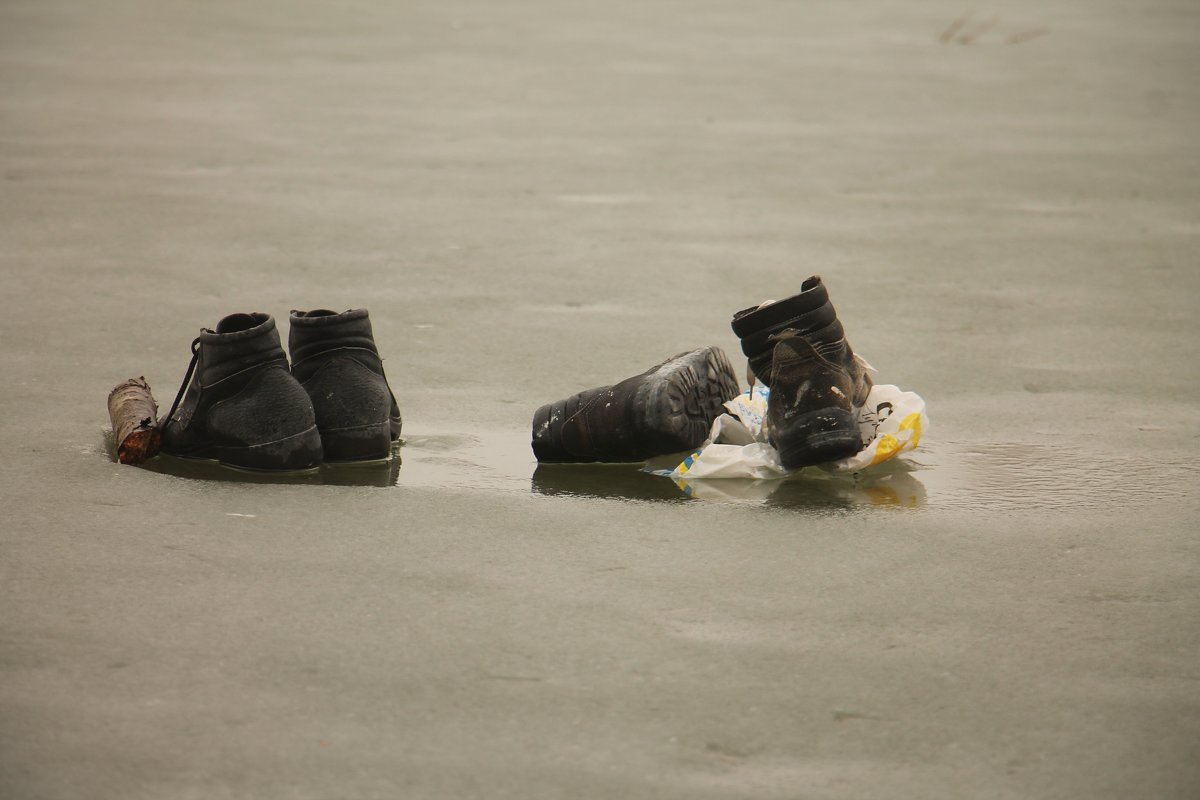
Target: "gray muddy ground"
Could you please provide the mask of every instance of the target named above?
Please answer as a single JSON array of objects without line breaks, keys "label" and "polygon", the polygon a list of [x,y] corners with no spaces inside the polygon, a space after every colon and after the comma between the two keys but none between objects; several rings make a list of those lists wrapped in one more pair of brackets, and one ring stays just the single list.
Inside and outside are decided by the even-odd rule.
[{"label": "gray muddy ground", "polygon": [[[728,2],[285,3],[11,0],[0,6],[0,428],[6,457],[0,467],[0,794],[6,798],[797,798],[1184,798],[1200,794],[1199,363],[1200,7],[1189,1],[956,3]],[[527,430],[536,405],[635,373],[670,354],[705,343],[738,349],[727,323],[734,309],[792,292],[809,273],[824,275],[855,346],[891,381],[924,395],[933,423],[909,470],[856,481],[800,480],[682,492],[667,480],[623,467],[535,470]],[[309,482],[247,483],[169,465],[137,470],[109,460],[104,399],[117,380],[142,373],[169,404],[198,330],[233,312],[316,308],[367,306],[407,422],[399,471],[327,474]]]}]

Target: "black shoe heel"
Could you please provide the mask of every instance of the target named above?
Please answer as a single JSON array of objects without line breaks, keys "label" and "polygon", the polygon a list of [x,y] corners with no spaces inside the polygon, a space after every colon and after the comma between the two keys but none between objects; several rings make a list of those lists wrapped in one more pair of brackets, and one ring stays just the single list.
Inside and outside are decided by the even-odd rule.
[{"label": "black shoe heel", "polygon": [[273,471],[301,471],[317,467],[321,463],[323,452],[320,436],[315,425],[305,431],[271,442],[246,446],[215,445],[209,449],[207,455],[226,465],[243,469]]},{"label": "black shoe heel", "polygon": [[339,463],[381,461],[388,459],[392,452],[391,424],[387,421],[350,428],[323,431],[321,437],[325,463]]}]

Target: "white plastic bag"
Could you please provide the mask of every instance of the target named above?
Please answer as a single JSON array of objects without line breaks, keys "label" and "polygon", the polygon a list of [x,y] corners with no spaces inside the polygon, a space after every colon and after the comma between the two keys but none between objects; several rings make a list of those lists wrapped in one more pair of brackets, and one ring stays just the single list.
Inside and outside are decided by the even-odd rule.
[{"label": "white plastic bag", "polygon": [[[714,421],[708,440],[668,474],[675,481],[715,478],[767,479],[784,477],[790,472],[782,467],[777,451],[768,444],[765,415],[769,389],[757,384],[749,390],[724,405],[730,413],[723,414]],[[929,424],[923,399],[918,395],[887,384],[872,387],[858,419],[863,440],[868,443],[854,456],[819,466],[831,472],[859,472],[916,448]]]},{"label": "white plastic bag", "polygon": [[923,433],[929,426],[925,402],[917,393],[900,390],[897,386],[884,384],[873,387],[860,413],[858,421],[866,446],[856,455],[823,466],[834,472],[857,472],[887,461],[903,453],[917,448]]}]

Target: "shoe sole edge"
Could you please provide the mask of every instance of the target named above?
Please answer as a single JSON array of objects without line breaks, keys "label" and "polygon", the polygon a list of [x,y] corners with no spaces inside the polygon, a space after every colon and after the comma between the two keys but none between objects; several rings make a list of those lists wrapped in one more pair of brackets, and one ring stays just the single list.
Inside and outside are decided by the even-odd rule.
[{"label": "shoe sole edge", "polygon": [[269,442],[250,445],[210,445],[193,453],[175,454],[182,457],[215,460],[227,466],[258,471],[275,472],[302,471],[316,467],[323,461],[323,450],[319,433],[315,425],[303,431]]},{"label": "shoe sole edge", "polygon": [[661,380],[647,382],[640,390],[635,401],[640,433],[647,443],[645,458],[693,449],[707,439],[713,422],[724,410],[724,404],[738,395],[740,390],[736,374],[725,353],[718,347],[705,347],[677,356],[660,367]]},{"label": "shoe sole edge", "polygon": [[374,462],[387,460],[392,454],[392,447],[395,440],[392,435],[393,425],[389,420],[383,422],[338,429],[320,431],[325,463],[335,463]]},{"label": "shoe sole edge", "polygon": [[835,461],[855,455],[862,449],[862,439],[855,415],[848,410],[832,407],[808,412],[790,419],[781,429],[770,430],[770,443],[778,451],[783,468],[790,470]]}]

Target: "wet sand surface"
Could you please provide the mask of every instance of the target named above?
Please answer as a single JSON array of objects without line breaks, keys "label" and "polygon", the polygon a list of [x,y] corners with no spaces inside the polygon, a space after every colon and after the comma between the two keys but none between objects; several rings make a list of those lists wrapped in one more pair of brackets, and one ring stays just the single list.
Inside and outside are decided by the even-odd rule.
[{"label": "wet sand surface", "polygon": [[[1198,490],[1200,298],[1200,9],[1193,2],[1015,2],[977,11],[952,2],[289,3],[11,2],[0,5],[0,424],[6,457],[0,467],[0,795],[9,798],[641,798],[1184,798],[1200,794],[1200,494]],[[908,467],[858,479],[687,487],[626,467],[536,468],[527,442],[537,405],[639,372],[670,354],[708,343],[738,353],[727,322],[734,309],[794,292],[810,273],[823,274],[854,345],[890,381],[925,396],[933,424]],[[393,467],[263,483],[162,461],[140,470],[111,461],[104,398],[119,379],[145,374],[163,405],[174,396],[198,330],[235,311],[301,309],[367,307],[405,418],[405,443]]]}]

